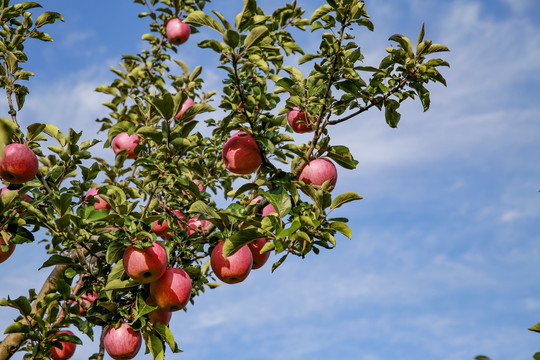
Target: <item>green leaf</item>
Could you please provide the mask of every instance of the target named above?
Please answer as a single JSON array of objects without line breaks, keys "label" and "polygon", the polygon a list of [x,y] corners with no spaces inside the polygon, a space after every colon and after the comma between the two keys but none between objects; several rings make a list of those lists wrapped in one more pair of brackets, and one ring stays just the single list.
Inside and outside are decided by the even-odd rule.
[{"label": "green leaf", "polygon": [[38,28],[42,26],[47,24],[51,24],[58,20],[64,21],[62,15],[56,12],[47,11],[38,16],[38,17],[35,22],[35,28]]},{"label": "green leaf", "polygon": [[70,265],[75,264],[75,262],[72,258],[64,256],[58,255],[52,255],[48,260],[44,262],[42,266],[38,269],[41,269],[47,267],[58,265]]},{"label": "green leaf", "polygon": [[286,259],[288,255],[287,253],[286,255],[282,256],[279,260],[272,265],[272,272],[274,272]]},{"label": "green leaf", "polygon": [[389,40],[397,42],[401,47],[402,49],[406,51],[408,59],[409,58],[410,59],[414,58],[413,46],[411,40],[408,38],[402,35],[398,34],[393,34],[389,39]]},{"label": "green leaf", "polygon": [[319,58],[319,56],[314,54],[310,54],[308,53],[309,54],[305,54],[298,60],[298,64],[300,65],[310,61],[314,59]]},{"label": "green leaf", "polygon": [[125,245],[119,242],[113,242],[108,246],[106,256],[106,261],[108,264],[112,264],[119,260],[122,257],[125,250]]},{"label": "green leaf", "polygon": [[163,360],[165,356],[163,344],[160,338],[153,334],[151,334],[146,337],[146,344],[154,360]]},{"label": "green leaf", "polygon": [[350,239],[352,238],[352,232],[350,228],[345,224],[341,222],[334,222],[330,224],[330,228],[339,232],[346,236]]},{"label": "green leaf", "polygon": [[140,285],[139,283],[135,281],[130,279],[128,280],[121,280],[118,279],[114,280],[110,281],[112,282],[107,282],[107,283],[104,289],[105,291],[114,290],[121,290],[136,287]]},{"label": "green leaf", "polygon": [[531,331],[538,332],[540,333],[540,322],[538,323],[532,327],[528,329]]},{"label": "green leaf", "polygon": [[217,31],[218,32],[223,35],[224,31],[222,25],[210,16],[201,11],[194,11],[182,22],[198,26],[206,26]]},{"label": "green leaf", "polygon": [[280,186],[270,190],[267,192],[259,192],[259,194],[266,198],[274,207],[278,213],[281,218],[282,218],[290,212],[292,205],[290,197],[285,188]]},{"label": "green leaf", "polygon": [[424,54],[429,54],[439,52],[443,52],[450,51],[450,49],[444,45],[440,44],[432,44],[424,50]]},{"label": "green leaf", "polygon": [[327,14],[331,11],[333,10],[332,6],[325,4],[320,7],[313,13],[311,17],[310,22],[312,24],[323,16]]},{"label": "green leaf", "polygon": [[28,325],[20,323],[21,322],[15,322],[7,327],[4,332],[4,334],[19,333],[29,333],[31,329],[30,328]]},{"label": "green leaf", "polygon": [[228,30],[224,32],[223,38],[226,44],[233,48],[235,48],[239,45],[240,36],[236,31],[232,30]]},{"label": "green leaf", "polygon": [[223,248],[223,253],[225,257],[231,256],[235,253],[241,248],[254,240],[258,238],[264,237],[264,233],[263,233],[256,229],[249,228],[249,229],[240,230],[234,233],[230,238],[225,241]]},{"label": "green leaf", "polygon": [[181,352],[181,351],[178,347],[177,343],[175,342],[174,337],[169,327],[161,323],[154,323],[154,327],[159,335],[168,345],[174,354],[175,353]]},{"label": "green leaf", "polygon": [[330,206],[331,210],[332,210],[339,207],[344,204],[349,202],[362,199],[362,196],[354,192],[347,192],[337,196],[332,202]]},{"label": "green leaf", "polygon": [[422,43],[424,38],[425,32],[425,23],[423,23],[421,28],[417,42],[417,46],[421,43]]},{"label": "green leaf", "polygon": [[248,50],[250,47],[255,46],[259,43],[267,36],[268,36],[269,32],[268,28],[265,26],[257,26],[250,32],[246,38],[245,37],[244,44],[245,50]]},{"label": "green leaf", "polygon": [[238,14],[235,18],[235,25],[237,30],[241,32],[244,30],[246,24],[252,19],[255,14],[257,7],[256,0],[244,0],[244,4],[243,7],[242,12]]},{"label": "green leaf", "polygon": [[387,100],[385,103],[385,118],[388,125],[393,128],[397,128],[397,126],[400,120],[401,116],[397,111],[399,107],[399,103],[397,101],[393,100]]},{"label": "green leaf", "polygon": [[204,201],[200,200],[199,200],[197,201],[191,205],[188,211],[189,213],[193,213],[205,215],[208,218],[219,218],[219,216],[213,207],[207,205]]}]

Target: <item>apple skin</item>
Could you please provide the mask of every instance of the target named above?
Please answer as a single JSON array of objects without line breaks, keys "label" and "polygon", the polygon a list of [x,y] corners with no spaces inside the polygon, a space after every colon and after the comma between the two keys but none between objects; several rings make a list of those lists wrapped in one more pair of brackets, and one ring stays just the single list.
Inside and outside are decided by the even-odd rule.
[{"label": "apple skin", "polygon": [[168,265],[168,257],[165,248],[158,242],[154,242],[152,246],[142,249],[138,249],[131,245],[125,250],[123,257],[123,265],[126,272],[132,279],[142,284],[146,284],[156,280],[164,273]]},{"label": "apple skin", "polygon": [[292,128],[294,132],[299,133],[307,133],[315,131],[315,125],[311,121],[306,115],[306,113],[297,107],[293,107],[292,110],[287,113],[287,119],[289,124]]},{"label": "apple skin", "polygon": [[142,337],[140,333],[134,331],[128,323],[122,322],[117,329],[113,325],[108,326],[105,332],[103,343],[108,354],[115,360],[126,360],[133,359],[139,351],[142,343]]},{"label": "apple skin", "polygon": [[[172,237],[170,228],[169,228],[166,220],[155,220],[152,224],[152,226],[151,231],[155,233],[155,234],[165,240],[169,240]],[[183,213],[179,210],[174,210],[173,212],[177,218],[178,220],[182,220],[185,217]]]},{"label": "apple skin", "polygon": [[262,254],[260,252],[263,247],[268,241],[266,238],[257,238],[254,242],[247,244],[252,254],[253,260],[252,270],[261,268],[267,261],[270,256],[271,252],[266,252]]},{"label": "apple skin", "polygon": [[176,268],[168,268],[160,278],[150,284],[150,296],[152,297],[159,308],[165,311],[172,312],[180,310],[184,308],[190,300],[192,288],[192,283],[190,277],[184,270]]},{"label": "apple skin", "polygon": [[252,268],[253,263],[253,259],[251,251],[247,245],[246,245],[241,248],[234,254],[226,258],[224,257],[223,252],[224,241],[220,240],[213,250],[211,256],[211,267],[216,276],[222,281],[228,284],[235,284],[244,281],[248,276]]},{"label": "apple skin", "polygon": [[298,178],[305,183],[314,185],[319,186],[323,184],[326,180],[331,180],[331,186],[328,191],[332,191],[337,181],[337,170],[335,165],[329,160],[325,158],[319,158],[310,161],[302,170]]},{"label": "apple skin", "polygon": [[[175,117],[177,120],[181,120],[180,119],[187,109],[194,105],[195,103],[193,99],[189,97],[184,101],[184,102],[181,108],[178,113]],[[194,116],[192,116],[184,121],[192,121],[194,118]]]},{"label": "apple skin", "polygon": [[223,160],[227,169],[233,173],[243,175],[252,173],[257,170],[262,163],[262,159],[260,150],[255,140],[249,132],[245,131],[239,131],[228,139],[223,148],[222,155]]},{"label": "apple skin", "polygon": [[98,195],[98,188],[92,188],[85,194],[85,199],[88,199],[89,196],[92,196],[98,200],[99,201],[93,204],[95,210],[106,209],[111,209],[111,206],[104,200]]},{"label": "apple skin", "polygon": [[169,20],[166,26],[166,34],[169,41],[170,42],[175,45],[180,45],[186,42],[189,38],[191,31],[189,24],[184,23],[181,19],[177,18]]},{"label": "apple skin", "polygon": [[5,146],[1,154],[0,163],[0,177],[6,181],[13,184],[22,184],[34,178],[38,172],[39,165],[37,157],[35,153],[30,148],[23,144],[13,143]]},{"label": "apple skin", "polygon": [[[168,325],[172,316],[172,312],[166,311],[160,308],[157,309],[152,311],[153,312],[148,313],[148,317],[150,321],[155,322],[153,323],[158,322],[164,324],[164,325]],[[145,301],[148,305],[153,306],[157,306],[157,305],[154,299],[150,296]]]},{"label": "apple skin", "polygon": [[[15,243],[11,242],[10,241],[9,247],[7,251],[2,251],[1,247],[0,250],[0,263],[2,263],[5,261],[11,256],[14,251],[16,246]],[[4,245],[5,243],[4,239],[1,236],[0,238],[0,245]]]},{"label": "apple skin", "polygon": [[115,154],[117,154],[124,150],[128,150],[127,155],[127,159],[137,159],[137,154],[135,153],[135,149],[142,140],[137,134],[132,134],[131,136],[126,132],[117,135],[113,140],[111,145]]},{"label": "apple skin", "polygon": [[187,231],[188,235],[191,235],[197,232],[201,233],[203,231],[209,226],[213,225],[212,224],[209,220],[199,220],[199,216],[198,215],[189,219],[188,218],[187,225],[188,229]]},{"label": "apple skin", "polygon": [[82,316],[86,315],[88,307],[92,305],[92,304],[99,296],[96,292],[92,291],[93,292],[88,292],[80,296],[80,302],[85,304],[85,307],[81,306],[81,304],[76,302],[79,306],[79,314]]},{"label": "apple skin", "polygon": [[[65,360],[69,359],[74,355],[76,347],[75,343],[60,341],[62,345],[62,349],[55,346],[51,347],[51,360]],[[67,330],[62,330],[57,332],[57,334],[65,334],[73,336],[74,335],[71,331]]]}]

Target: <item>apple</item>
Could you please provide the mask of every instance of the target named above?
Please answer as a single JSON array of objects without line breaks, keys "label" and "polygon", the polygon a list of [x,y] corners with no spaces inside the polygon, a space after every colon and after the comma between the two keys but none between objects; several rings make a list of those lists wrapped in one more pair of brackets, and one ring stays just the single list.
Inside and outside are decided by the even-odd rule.
[{"label": "apple", "polygon": [[[15,249],[16,246],[15,243],[11,242],[9,244],[9,248],[5,251],[2,250],[0,246],[0,263],[1,263],[7,260],[11,255]],[[6,244],[4,239],[0,235],[0,245],[4,245]]]},{"label": "apple", "polygon": [[[62,349],[56,346],[51,346],[51,360],[66,360],[72,357],[74,353],[76,348],[76,344],[71,342],[60,341],[61,345],[62,345]],[[67,330],[62,330],[57,332],[57,334],[66,334],[71,336],[75,336],[71,331]]]},{"label": "apple", "polygon": [[190,300],[192,288],[192,283],[190,277],[184,270],[176,268],[168,268],[160,278],[150,283],[150,295],[161,309],[165,311],[172,312],[180,310],[184,308]]},{"label": "apple", "polygon": [[[152,226],[151,231],[165,240],[167,240],[171,238],[171,232],[170,228],[169,228],[166,220],[155,220],[152,224]],[[185,219],[184,218],[184,214],[179,210],[174,210],[173,212],[177,218],[179,220]]]},{"label": "apple", "polygon": [[[177,120],[181,120],[180,119],[187,109],[194,105],[195,103],[193,99],[189,97],[183,102],[182,106],[178,113],[175,117]],[[191,117],[185,120],[186,121],[190,121],[194,119],[194,116],[191,116]]]},{"label": "apple", "polygon": [[257,238],[254,242],[247,244],[250,250],[253,258],[253,262],[252,269],[258,269],[262,267],[267,261],[270,255],[270,252],[266,252],[261,254],[260,252],[263,247],[268,241],[266,238]]},{"label": "apple", "polygon": [[189,38],[191,31],[189,24],[184,23],[180,18],[174,18],[167,22],[166,29],[166,34],[168,39],[172,44],[176,45],[180,45],[186,42]]},{"label": "apple", "polygon": [[220,240],[211,253],[211,267],[216,276],[222,281],[229,284],[233,284],[241,282],[245,280],[251,271],[253,263],[253,259],[251,251],[247,245],[246,245],[241,248],[234,254],[226,258],[223,256],[223,249],[224,241]]},{"label": "apple", "polygon": [[30,148],[23,144],[17,143],[11,143],[13,144],[6,145],[1,153],[0,164],[0,177],[6,181],[13,184],[23,184],[35,177],[38,171],[39,165],[37,157],[35,153]]},{"label": "apple", "polygon": [[223,148],[222,153],[222,157],[226,167],[230,171],[236,174],[250,174],[258,169],[262,162],[261,152],[255,140],[249,132],[245,131],[239,131],[228,139]]},{"label": "apple", "polygon": [[298,178],[302,181],[307,184],[311,184],[317,186],[321,186],[326,180],[331,180],[329,191],[333,190],[337,180],[337,171],[336,167],[333,162],[325,158],[319,158],[310,161],[302,170]]},{"label": "apple", "polygon": [[265,206],[262,211],[262,215],[263,217],[273,213],[276,213],[277,215],[277,212],[272,204],[269,204]]},{"label": "apple", "polygon": [[93,204],[95,210],[106,209],[110,209],[111,207],[109,204],[98,195],[98,188],[93,187],[95,188],[91,188],[86,194],[85,197],[86,201],[90,196],[94,197],[94,198],[99,201]]},{"label": "apple", "polygon": [[306,133],[315,131],[315,126],[308,117],[304,111],[297,107],[292,107],[292,110],[287,113],[287,119],[289,124],[292,128],[294,132],[299,133]]},{"label": "apple", "polygon": [[164,273],[168,265],[168,256],[164,247],[158,242],[154,242],[152,246],[143,249],[139,249],[131,245],[125,250],[123,257],[123,266],[127,274],[134,280],[142,284],[146,284],[156,280]]},{"label": "apple", "polygon": [[[80,303],[74,302],[79,305],[79,312],[82,316],[86,315],[87,311],[87,310],[92,304],[99,296],[96,292],[92,291],[93,292],[87,292],[84,294],[80,296]],[[81,304],[82,303],[85,305],[84,308]]]},{"label": "apple", "polygon": [[127,159],[136,159],[137,155],[135,152],[136,146],[143,140],[136,134],[132,134],[131,136],[126,132],[118,134],[113,140],[111,145],[116,155],[122,151],[127,150]]},{"label": "apple", "polygon": [[199,216],[198,215],[189,219],[188,218],[187,225],[188,229],[187,231],[188,235],[191,235],[197,232],[201,233],[203,231],[208,227],[212,225],[212,223],[208,220],[199,220]]},{"label": "apple", "polygon": [[103,341],[104,346],[108,354],[115,360],[124,359],[133,359],[139,351],[142,343],[142,337],[140,333],[134,331],[130,325],[124,322],[121,322],[117,329],[111,325],[106,329]]},{"label": "apple", "polygon": [[[155,322],[153,323],[158,322],[164,324],[164,325],[168,325],[172,316],[172,312],[166,311],[160,308],[158,308],[147,314],[150,321]],[[150,296],[145,301],[148,305],[153,306],[157,306],[157,305],[154,299]]]}]

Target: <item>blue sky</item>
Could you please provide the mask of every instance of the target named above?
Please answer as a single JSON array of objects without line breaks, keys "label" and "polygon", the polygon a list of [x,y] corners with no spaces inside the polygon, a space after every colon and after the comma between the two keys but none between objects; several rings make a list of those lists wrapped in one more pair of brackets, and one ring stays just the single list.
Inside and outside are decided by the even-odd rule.
[{"label": "blue sky", "polygon": [[[434,359],[441,360],[472,359],[481,353],[495,360],[530,359],[540,348],[540,335],[526,330],[540,320],[540,282],[537,275],[540,262],[540,108],[537,101],[540,94],[540,3],[535,0],[370,1],[366,5],[375,25],[375,33],[359,32],[357,37],[369,65],[377,65],[392,34],[401,33],[415,40],[423,21],[426,25],[426,38],[447,45],[453,52],[443,55],[452,68],[443,70],[449,86],[431,85],[432,108],[425,114],[418,102],[402,105],[402,119],[397,130],[386,126],[383,113],[375,111],[331,129],[334,143],[349,145],[360,166],[354,171],[340,170],[336,192],[357,191],[365,199],[345,206],[338,213],[350,217],[353,239],[339,238],[337,248],[303,260],[292,258],[271,275],[269,265],[253,272],[243,284],[222,286],[201,296],[185,313],[174,313],[170,326],[183,352],[180,359],[334,359],[379,360],[393,358],[403,360]],[[128,2],[91,2],[47,0],[47,9],[62,13],[67,21],[49,27],[54,44],[28,43],[28,69],[38,75],[28,83],[31,91],[20,117],[22,123],[52,122],[66,132],[69,127],[85,131],[85,138],[93,137],[98,127],[92,121],[108,112],[100,103],[108,99],[92,89],[113,80],[109,67],[118,63],[121,54],[134,53],[142,48],[141,33],[147,30],[135,16],[142,8]],[[1,264],[0,297],[24,295],[29,287],[39,288],[49,271],[36,271],[45,259],[43,243],[20,246],[9,260]],[[177,56],[192,68],[203,64],[206,90],[219,87],[220,74],[209,59],[212,52],[196,48],[196,43],[214,34],[205,30],[182,45]],[[212,7],[232,18],[241,7],[241,1],[216,1]],[[314,51],[318,43],[317,33],[297,38],[305,50]],[[83,359],[98,349],[85,338],[85,347],[77,349],[74,359]],[[0,328],[5,328],[17,314],[0,308]],[[307,7],[307,17],[322,1],[297,0]],[[96,149],[96,155],[112,159],[110,149]],[[279,2],[263,0],[261,4],[267,9]],[[141,354],[136,359],[151,358]]]}]

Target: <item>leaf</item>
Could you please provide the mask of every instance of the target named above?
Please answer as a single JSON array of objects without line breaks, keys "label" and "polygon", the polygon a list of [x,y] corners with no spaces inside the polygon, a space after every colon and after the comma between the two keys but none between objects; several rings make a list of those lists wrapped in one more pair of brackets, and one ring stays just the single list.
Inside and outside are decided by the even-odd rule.
[{"label": "leaf", "polygon": [[28,325],[20,323],[21,322],[15,322],[7,327],[4,332],[4,334],[17,333],[29,333],[31,329],[30,328]]},{"label": "leaf", "polygon": [[230,238],[225,241],[223,248],[223,253],[225,257],[231,256],[235,253],[241,248],[247,244],[258,238],[264,237],[264,233],[263,233],[256,229],[251,228],[249,229],[239,230],[233,234]]},{"label": "leaf", "polygon": [[528,329],[531,331],[538,332],[540,333],[540,322],[538,323],[532,327]]},{"label": "leaf", "polygon": [[310,61],[319,57],[318,55],[311,54],[307,53],[309,54],[305,54],[298,60],[298,64],[300,65]]},{"label": "leaf", "polygon": [[112,264],[122,257],[125,250],[125,246],[123,243],[117,242],[113,242],[108,246],[106,256],[106,261],[108,264]]},{"label": "leaf", "polygon": [[159,335],[168,345],[172,351],[174,353],[181,352],[181,351],[178,347],[177,343],[175,342],[174,337],[169,327],[161,323],[154,323],[154,327]]},{"label": "leaf", "polygon": [[237,30],[241,32],[243,31],[245,26],[244,25],[249,22],[250,18],[251,20],[255,14],[257,7],[256,0],[244,0],[244,4],[243,7],[242,12],[238,14],[235,18],[235,25]]},{"label": "leaf", "polygon": [[286,259],[288,255],[287,253],[286,255],[282,256],[279,260],[272,265],[272,272],[274,272]]},{"label": "leaf", "polygon": [[104,288],[105,291],[112,290],[121,290],[136,287],[140,285],[139,283],[135,281],[130,279],[128,280],[121,280],[118,279],[114,280],[110,281],[112,282],[107,282],[106,286]]},{"label": "leaf", "polygon": [[402,49],[406,51],[407,55],[407,57],[411,59],[414,58],[413,46],[411,40],[404,36],[399,34],[393,34],[389,39],[389,40],[397,42],[402,48]]},{"label": "leaf", "polygon": [[339,207],[344,204],[349,202],[362,199],[362,196],[354,192],[347,192],[339,195],[333,200],[330,206],[331,210],[332,210]]},{"label": "leaf", "polygon": [[244,44],[245,50],[247,50],[251,47],[256,45],[262,41],[267,35],[268,37],[269,32],[268,28],[265,26],[258,26],[253,29],[244,40]]},{"label": "leaf", "polygon": [[417,42],[417,46],[421,43],[422,43],[424,38],[425,32],[425,23],[423,23],[421,28]]},{"label": "leaf", "polygon": [[189,213],[193,213],[205,215],[206,217],[213,218],[219,218],[219,216],[213,207],[212,207],[208,205],[203,201],[199,200],[197,201],[191,205],[188,211]]},{"label": "leaf", "polygon": [[388,125],[393,128],[397,128],[397,124],[399,123],[401,116],[397,111],[399,107],[399,103],[397,101],[393,100],[387,100],[385,103],[385,118]]},{"label": "leaf", "polygon": [[200,26],[206,26],[217,31],[218,32],[223,35],[224,31],[223,26],[210,16],[201,11],[193,11],[188,17],[183,20],[184,23]]},{"label": "leaf", "polygon": [[317,20],[328,13],[333,10],[332,6],[325,4],[318,8],[312,15],[310,20],[310,24],[312,24]]},{"label": "leaf", "polygon": [[44,25],[53,23],[57,20],[60,20],[64,22],[64,20],[61,14],[56,12],[47,11],[38,16],[38,17],[35,22],[35,28],[38,28]]},{"label": "leaf", "polygon": [[232,30],[228,30],[224,32],[223,38],[226,44],[233,48],[235,48],[239,45],[240,36],[237,31]]},{"label": "leaf", "polygon": [[292,205],[290,197],[286,190],[280,186],[270,190],[267,192],[260,192],[259,194],[265,197],[274,207],[278,213],[281,218],[282,218],[290,212]]},{"label": "leaf", "polygon": [[432,44],[424,50],[424,54],[429,54],[437,52],[441,52],[450,51],[450,49],[444,45],[440,44]]},{"label": "leaf", "polygon": [[164,349],[163,344],[159,337],[153,334],[151,334],[146,337],[146,344],[154,360],[163,360],[165,355],[164,354]]},{"label": "leaf", "polygon": [[352,232],[350,228],[345,224],[341,222],[334,222],[330,224],[330,228],[339,232],[351,239],[352,235]]},{"label": "leaf", "polygon": [[75,262],[72,258],[64,256],[58,255],[52,255],[49,259],[44,262],[42,266],[37,270],[39,270],[46,267],[58,265],[70,265],[75,264]]}]

